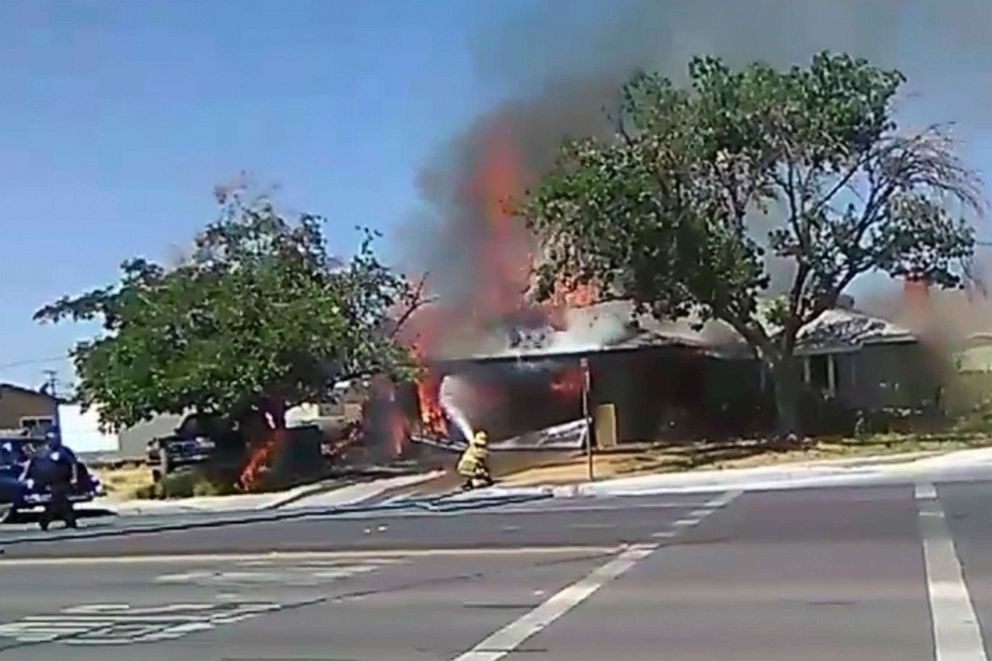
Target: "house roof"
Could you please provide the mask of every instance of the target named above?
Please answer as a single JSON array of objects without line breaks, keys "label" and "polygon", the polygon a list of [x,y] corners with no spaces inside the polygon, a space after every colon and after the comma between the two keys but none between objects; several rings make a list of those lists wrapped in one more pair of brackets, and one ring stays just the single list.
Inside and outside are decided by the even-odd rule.
[{"label": "house roof", "polygon": [[796,353],[800,355],[845,352],[859,349],[866,345],[904,343],[917,341],[917,336],[910,330],[886,320],[856,310],[842,309],[833,309],[825,312],[817,319],[801,329],[797,337]]},{"label": "house roof", "polygon": [[35,389],[8,383],[0,383],[0,397],[2,397],[4,391],[11,391],[33,396],[41,397],[54,400],[52,396],[45,392]]},{"label": "house roof", "polygon": [[565,330],[558,330],[545,326],[522,330],[509,331],[505,328],[496,328],[483,335],[447,342],[443,349],[430,357],[442,361],[531,359],[661,347],[684,347],[706,352],[719,351],[721,345],[710,336],[714,326],[701,332],[692,330],[690,323],[685,321],[663,323],[647,315],[635,315],[633,304],[627,301],[610,301],[565,311]]},{"label": "house roof", "polygon": [[[637,314],[631,301],[608,301],[566,311],[565,331],[543,328],[515,333],[515,337],[509,337],[505,329],[495,329],[484,337],[467,338],[462,342],[452,342],[430,358],[440,362],[463,361],[530,359],[665,347],[679,347],[722,358],[741,358],[753,355],[743,338],[726,323],[718,320],[710,320],[700,325],[698,318],[661,321],[648,314]],[[911,331],[886,320],[852,309],[832,309],[800,331],[796,351],[798,355],[854,351],[868,344],[910,342],[917,341]],[[767,322],[768,332],[776,332]]]}]

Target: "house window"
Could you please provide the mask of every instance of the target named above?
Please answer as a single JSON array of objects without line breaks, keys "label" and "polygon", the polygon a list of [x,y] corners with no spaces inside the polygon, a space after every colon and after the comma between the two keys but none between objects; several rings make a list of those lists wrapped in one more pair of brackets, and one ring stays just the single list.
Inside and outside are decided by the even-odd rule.
[{"label": "house window", "polygon": [[50,416],[28,416],[20,418],[20,428],[34,432],[37,431],[46,431],[54,426],[54,419]]}]

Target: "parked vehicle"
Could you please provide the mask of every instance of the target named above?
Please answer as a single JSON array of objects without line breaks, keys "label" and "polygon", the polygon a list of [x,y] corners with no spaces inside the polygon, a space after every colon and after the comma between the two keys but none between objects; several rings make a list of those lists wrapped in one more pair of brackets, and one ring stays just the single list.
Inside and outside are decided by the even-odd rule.
[{"label": "parked vehicle", "polygon": [[[25,469],[31,459],[46,446],[44,439],[29,437],[15,437],[11,438],[0,438],[0,445],[6,449],[0,455],[0,524],[18,512],[42,508],[52,501],[52,495],[47,487],[40,486],[27,476]],[[83,462],[77,460],[76,465],[77,480],[72,486],[68,499],[74,503],[89,502],[99,496],[105,495],[105,490],[100,480],[90,472]]]},{"label": "parked vehicle", "polygon": [[180,468],[198,465],[208,462],[219,454],[243,452],[244,444],[241,434],[229,426],[220,417],[203,414],[191,414],[184,419],[171,435],[154,439],[146,445],[146,462],[152,473],[152,477],[156,481]]}]

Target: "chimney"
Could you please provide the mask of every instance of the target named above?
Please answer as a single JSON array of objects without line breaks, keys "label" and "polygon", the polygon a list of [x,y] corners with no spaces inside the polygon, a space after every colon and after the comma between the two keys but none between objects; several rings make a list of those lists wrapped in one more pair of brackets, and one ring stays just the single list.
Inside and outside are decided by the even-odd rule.
[{"label": "chimney", "polygon": [[929,284],[925,278],[920,276],[908,276],[904,279],[903,298],[904,304],[908,312],[912,314],[921,314],[926,312],[929,305]]},{"label": "chimney", "polygon": [[903,312],[901,316],[905,324],[916,334],[928,334],[931,330],[929,283],[924,277],[916,276],[908,276],[904,279],[903,294]]}]

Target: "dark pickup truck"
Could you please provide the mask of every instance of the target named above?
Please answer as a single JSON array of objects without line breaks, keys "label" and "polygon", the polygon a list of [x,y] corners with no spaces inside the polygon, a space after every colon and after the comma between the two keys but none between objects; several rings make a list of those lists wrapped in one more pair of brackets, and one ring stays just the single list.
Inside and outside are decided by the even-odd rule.
[{"label": "dark pickup truck", "polygon": [[191,414],[184,419],[171,435],[154,439],[146,445],[146,461],[156,481],[182,467],[193,466],[208,462],[219,453],[237,453],[243,451],[244,443],[241,434],[226,424],[221,418],[202,414]]}]

